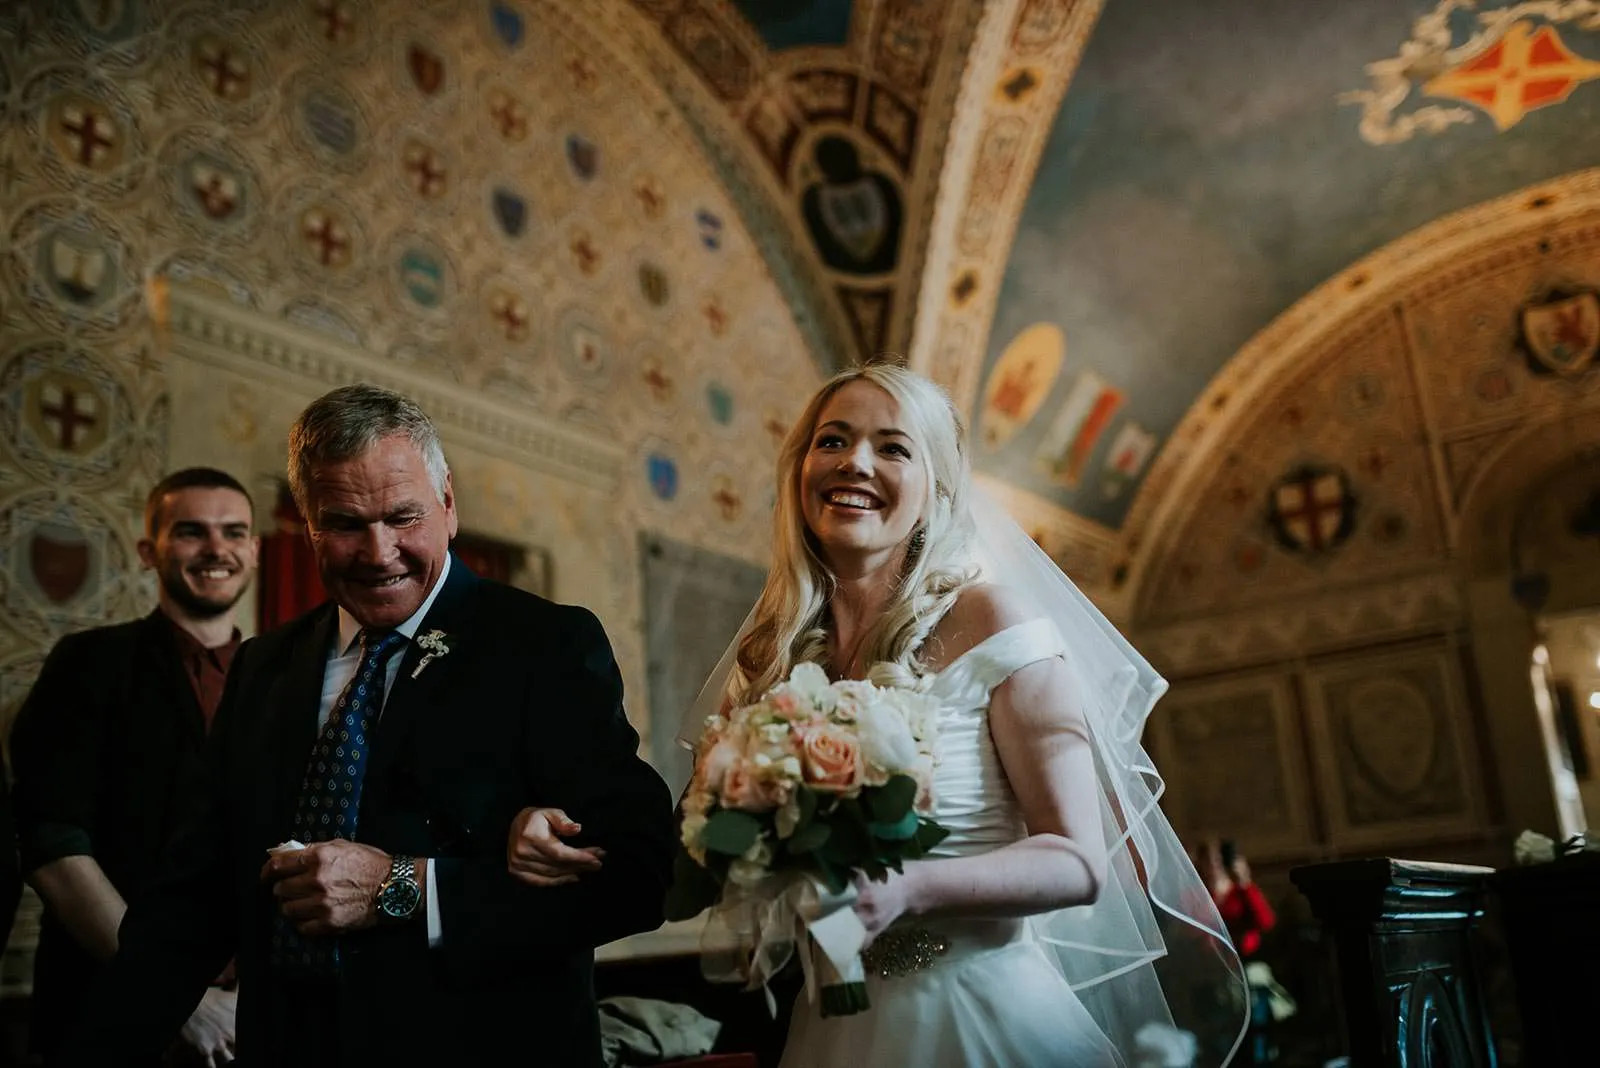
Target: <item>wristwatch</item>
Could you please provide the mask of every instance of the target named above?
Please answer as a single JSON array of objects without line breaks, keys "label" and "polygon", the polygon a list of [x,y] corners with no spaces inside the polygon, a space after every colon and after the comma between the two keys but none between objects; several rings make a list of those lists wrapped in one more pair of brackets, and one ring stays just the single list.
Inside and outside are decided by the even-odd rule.
[{"label": "wristwatch", "polygon": [[407,856],[393,856],[388,878],[379,888],[376,904],[381,917],[396,920],[406,920],[414,913],[421,900],[422,892],[416,876],[415,860]]}]

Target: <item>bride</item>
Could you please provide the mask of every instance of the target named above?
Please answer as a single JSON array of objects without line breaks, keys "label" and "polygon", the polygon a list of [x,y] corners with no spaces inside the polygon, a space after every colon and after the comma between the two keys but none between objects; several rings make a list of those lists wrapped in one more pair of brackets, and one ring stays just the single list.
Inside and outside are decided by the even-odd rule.
[{"label": "bride", "polygon": [[[1155,803],[1160,786],[1138,743],[1144,717],[1165,684],[1034,545],[992,505],[974,506],[961,420],[939,386],[899,366],[876,364],[842,372],[813,397],[780,451],[773,562],[764,592],[704,693],[686,732],[691,746],[707,710],[754,701],[806,659],[826,665],[834,676],[923,688],[941,703],[933,818],[951,833],[925,858],[878,882],[857,876],[855,909],[867,932],[868,1012],[828,1018],[802,994],[792,1014],[782,1068],[913,1065],[958,1068],[1090,1068],[1141,1064],[1147,1047],[1200,1025],[1175,1026],[1154,965],[1164,954],[1163,927],[1208,950],[1213,975],[1186,974],[1183,983],[1238,984],[1242,973],[1209,899],[1192,893],[1199,880]],[[510,868],[526,877],[571,877],[518,821],[511,843]]]}]

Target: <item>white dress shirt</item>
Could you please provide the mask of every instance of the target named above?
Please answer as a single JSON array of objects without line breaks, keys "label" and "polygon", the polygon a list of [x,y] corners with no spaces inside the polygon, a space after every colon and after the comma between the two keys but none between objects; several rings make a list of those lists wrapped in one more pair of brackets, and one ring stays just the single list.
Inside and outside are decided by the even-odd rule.
[{"label": "white dress shirt", "polygon": [[[361,625],[342,607],[338,608],[338,632],[325,670],[318,724],[319,733],[326,724],[340,695],[354,676],[360,664],[362,652],[359,640]],[[410,641],[414,640],[422,622],[448,577],[451,558],[447,552],[444,565],[432,588],[415,613],[393,629]],[[431,947],[439,945],[442,937],[440,917],[437,901],[434,864],[427,863],[425,902],[428,943]],[[390,657],[387,663],[384,705],[393,691],[404,651]],[[382,707],[377,712],[381,721]]]}]

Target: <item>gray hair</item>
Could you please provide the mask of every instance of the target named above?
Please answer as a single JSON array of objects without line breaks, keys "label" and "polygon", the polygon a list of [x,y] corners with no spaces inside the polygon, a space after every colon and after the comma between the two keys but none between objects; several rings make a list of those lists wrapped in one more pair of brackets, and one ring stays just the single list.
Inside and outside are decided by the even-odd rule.
[{"label": "gray hair", "polygon": [[320,397],[305,408],[289,431],[287,472],[290,490],[302,515],[311,518],[307,496],[312,469],[318,464],[348,460],[362,455],[388,436],[405,436],[420,453],[441,505],[444,501],[449,470],[434,422],[412,401],[399,393],[366,383],[339,387]]}]

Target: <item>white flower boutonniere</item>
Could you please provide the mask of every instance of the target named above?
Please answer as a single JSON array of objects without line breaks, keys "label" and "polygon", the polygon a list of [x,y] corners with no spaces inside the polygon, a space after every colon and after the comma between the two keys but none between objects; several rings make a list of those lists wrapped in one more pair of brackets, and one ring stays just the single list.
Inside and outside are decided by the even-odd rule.
[{"label": "white flower boutonniere", "polygon": [[444,657],[450,653],[449,639],[443,630],[434,629],[418,637],[417,645],[425,652],[410,675],[414,680],[434,659]]}]

